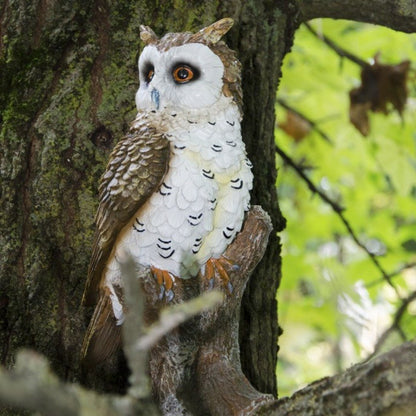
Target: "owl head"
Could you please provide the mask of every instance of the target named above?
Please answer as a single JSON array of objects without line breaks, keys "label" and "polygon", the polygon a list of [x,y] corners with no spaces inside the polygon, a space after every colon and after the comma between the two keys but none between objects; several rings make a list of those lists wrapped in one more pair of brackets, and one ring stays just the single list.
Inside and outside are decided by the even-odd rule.
[{"label": "owl head", "polygon": [[140,86],[136,94],[136,104],[139,111],[162,111],[166,109],[188,110],[195,109],[205,110],[214,105],[223,96],[231,97],[241,110],[242,95],[240,81],[240,64],[235,54],[221,39],[233,25],[233,20],[229,18],[224,18],[203,29],[196,33],[169,33],[160,39],[156,35],[148,26],[142,26],[140,35],[146,46],[141,53],[138,64],[140,81]]}]

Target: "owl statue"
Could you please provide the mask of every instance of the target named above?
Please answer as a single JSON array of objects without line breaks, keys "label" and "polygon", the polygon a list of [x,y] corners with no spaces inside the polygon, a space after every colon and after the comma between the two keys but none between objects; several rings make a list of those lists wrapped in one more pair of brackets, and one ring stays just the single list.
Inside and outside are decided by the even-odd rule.
[{"label": "owl statue", "polygon": [[139,264],[150,268],[160,287],[160,297],[168,301],[173,298],[177,279],[195,278],[199,271],[208,282],[219,281],[230,294],[232,290],[226,270],[232,267],[222,254],[241,229],[245,213],[248,209],[252,184],[251,164],[247,157],[241,136],[242,96],[240,81],[240,64],[235,55],[220,38],[231,29],[234,20],[225,18],[195,33],[169,33],[159,39],[149,27],[141,26],[141,37],[145,45],[138,62],[140,85],[135,97],[138,113],[128,133],[114,148],[99,188],[100,202],[96,218],[97,228],[83,301],[86,305],[97,304],[85,337],[82,354],[87,361],[99,362],[114,352],[120,343],[120,327],[123,321],[122,282],[120,271],[120,257],[127,252]]}]

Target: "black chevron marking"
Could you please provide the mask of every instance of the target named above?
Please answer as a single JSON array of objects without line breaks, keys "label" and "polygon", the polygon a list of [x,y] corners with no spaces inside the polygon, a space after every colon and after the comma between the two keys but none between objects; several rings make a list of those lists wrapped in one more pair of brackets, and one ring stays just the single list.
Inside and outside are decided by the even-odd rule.
[{"label": "black chevron marking", "polygon": [[226,122],[231,126],[234,126],[235,124],[234,120],[233,122],[231,122],[227,120]]},{"label": "black chevron marking", "polygon": [[174,145],[174,148],[180,150],[182,150],[186,148],[186,146],[185,145],[181,146]]},{"label": "black chevron marking", "polygon": [[[163,182],[160,189],[159,188],[159,192],[162,196],[166,196],[171,194],[171,192],[169,192],[172,188],[173,187],[169,186],[164,182]],[[163,187],[166,188],[168,191],[164,192],[161,188]]]},{"label": "black chevron marking", "polygon": [[175,252],[175,250],[172,250],[171,253],[166,256],[165,256],[160,253],[158,253],[162,258],[167,259],[171,257]]},{"label": "black chevron marking", "polygon": [[250,168],[254,167],[253,166],[252,162],[247,158],[245,159],[246,165]]},{"label": "black chevron marking", "polygon": [[195,216],[189,215],[189,218],[187,218],[188,223],[192,226],[195,226],[199,224],[201,219],[203,215],[203,213],[201,213],[197,216]]},{"label": "black chevron marking", "polygon": [[208,124],[213,125],[213,126],[216,125],[216,122],[208,122]]},{"label": "black chevron marking", "polygon": [[211,149],[216,152],[221,152],[222,150],[222,146],[215,144],[212,147],[211,145]]},{"label": "black chevron marking", "polygon": [[193,121],[187,120],[189,124],[197,124],[197,122]]},{"label": "black chevron marking", "polygon": [[243,181],[239,178],[238,178],[234,180],[231,180],[232,185],[230,186],[234,189],[241,189],[243,185]]},{"label": "black chevron marking", "polygon": [[217,205],[217,200],[215,197],[214,199],[209,201],[212,205],[212,207],[210,208],[213,212],[214,211]]},{"label": "black chevron marking", "polygon": [[137,227],[134,223],[133,225],[133,229],[138,232],[141,233],[145,231],[144,224],[145,223],[140,222],[138,218],[136,218],[135,221],[139,227]]},{"label": "black chevron marking", "polygon": [[211,170],[208,170],[202,169],[202,172],[203,176],[204,176],[209,179],[214,179],[215,175]]},{"label": "black chevron marking", "polygon": [[202,243],[202,238],[197,238],[196,240],[195,238],[195,243],[193,245],[192,253],[195,254],[197,254],[199,251],[201,247]]},{"label": "black chevron marking", "polygon": [[233,236],[231,235],[233,234],[227,235],[224,230],[223,231],[223,236],[228,239],[229,239]]},{"label": "black chevron marking", "polygon": [[158,238],[158,241],[164,244],[169,244],[173,241],[169,240],[163,240],[160,238]]}]

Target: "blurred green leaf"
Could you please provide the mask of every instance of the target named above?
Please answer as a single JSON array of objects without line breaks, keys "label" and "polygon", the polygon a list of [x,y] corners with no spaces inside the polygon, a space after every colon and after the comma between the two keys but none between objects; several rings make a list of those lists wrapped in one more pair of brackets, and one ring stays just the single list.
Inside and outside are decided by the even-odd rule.
[{"label": "blurred green leaf", "polygon": [[[311,120],[332,140],[330,144],[312,129],[305,137],[295,140],[276,127],[276,143],[300,166],[308,167],[305,172],[314,184],[338,205],[345,208],[344,215],[361,242],[380,256],[378,260],[387,273],[395,272],[407,263],[416,262],[414,243],[416,235],[416,105],[414,80],[409,82],[409,98],[402,118],[394,112],[387,115],[370,113],[371,133],[365,138],[349,123],[349,91],[360,83],[360,66],[340,57],[319,39],[302,26],[297,32],[292,52],[286,56],[278,97]],[[287,394],[308,382],[341,370],[369,354],[379,335],[389,324],[395,311],[400,305],[397,294],[386,282],[365,251],[358,247],[333,209],[310,191],[297,173],[277,156],[279,171],[277,184],[281,207],[287,221],[287,229],[282,233],[283,249],[283,278],[278,295],[280,325],[285,329],[280,341],[278,376],[281,396]],[[396,64],[408,58],[416,68],[416,35],[410,35],[371,25],[338,20],[321,19],[311,22],[314,28],[360,58],[369,62],[380,52],[380,63]],[[407,268],[392,278],[403,298],[416,287],[416,271]],[[416,335],[414,313],[403,316],[402,329],[409,338]],[[286,110],[276,103],[278,125],[286,121]],[[365,316],[371,316],[375,323],[366,322]],[[390,339],[398,343],[397,334]]]}]

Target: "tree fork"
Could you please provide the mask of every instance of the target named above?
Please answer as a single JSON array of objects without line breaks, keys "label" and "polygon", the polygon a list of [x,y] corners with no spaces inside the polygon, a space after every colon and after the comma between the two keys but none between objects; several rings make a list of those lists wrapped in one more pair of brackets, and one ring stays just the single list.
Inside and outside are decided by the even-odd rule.
[{"label": "tree fork", "polygon": [[[150,352],[150,371],[154,392],[164,410],[172,414],[179,414],[184,408],[189,409],[195,414],[224,415],[222,414],[239,415],[247,414],[265,401],[272,400],[272,396],[258,392],[249,382],[241,370],[238,340],[239,314],[243,292],[252,272],[264,254],[272,227],[269,216],[259,207],[255,206],[248,212],[242,230],[226,251],[224,257],[232,263],[238,266],[238,270],[229,271],[233,291],[225,297],[223,302],[216,307],[205,312],[177,328],[158,343]],[[146,298],[145,319],[148,325],[153,323],[157,318],[161,309],[167,306],[165,301],[158,300],[159,289],[155,280],[149,273],[143,285]],[[209,283],[200,275],[195,279],[184,280],[177,279],[175,285],[175,296],[172,303],[181,303],[195,297],[208,290]]]}]

